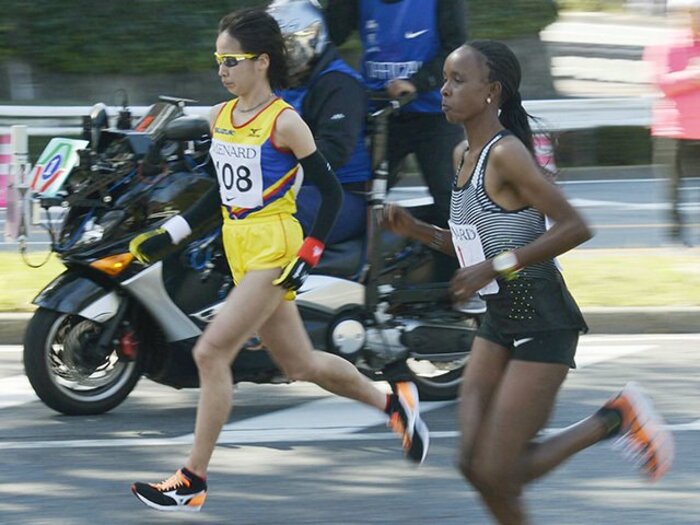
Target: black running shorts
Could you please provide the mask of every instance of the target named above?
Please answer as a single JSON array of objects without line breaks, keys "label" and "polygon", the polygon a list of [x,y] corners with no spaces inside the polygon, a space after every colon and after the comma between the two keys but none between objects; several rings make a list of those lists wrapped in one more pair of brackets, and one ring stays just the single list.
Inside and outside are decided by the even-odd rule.
[{"label": "black running shorts", "polygon": [[488,320],[490,316],[486,315],[476,335],[482,338],[497,344],[509,350],[513,359],[535,362],[564,364],[576,369],[574,358],[576,351],[579,335],[579,329],[562,329],[506,334],[499,330]]}]

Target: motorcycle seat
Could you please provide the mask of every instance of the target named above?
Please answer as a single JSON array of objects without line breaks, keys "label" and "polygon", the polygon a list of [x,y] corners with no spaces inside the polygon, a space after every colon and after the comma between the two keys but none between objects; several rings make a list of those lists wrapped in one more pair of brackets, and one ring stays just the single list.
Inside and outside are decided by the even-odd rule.
[{"label": "motorcycle seat", "polygon": [[313,269],[312,274],[319,274],[350,279],[354,278],[359,274],[363,262],[365,258],[365,239],[362,237],[330,245],[325,248],[324,253],[318,265]]},{"label": "motorcycle seat", "polygon": [[[344,278],[354,280],[359,277],[363,265],[366,260],[366,237],[360,237],[327,246],[319,263],[311,273]],[[406,244],[406,240],[384,230],[380,235],[381,250],[384,254],[399,252]]]}]

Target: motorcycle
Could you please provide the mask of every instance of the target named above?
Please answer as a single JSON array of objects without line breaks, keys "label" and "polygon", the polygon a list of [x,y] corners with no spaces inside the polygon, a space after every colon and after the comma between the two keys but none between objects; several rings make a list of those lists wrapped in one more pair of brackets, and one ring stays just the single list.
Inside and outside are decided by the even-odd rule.
[{"label": "motorcycle", "polygon": [[[97,106],[84,121],[83,140],[52,139],[34,168],[32,186],[37,201],[48,213],[57,206],[67,209],[56,234],[51,228],[52,250],[67,268],[33,299],[38,308],[28,324],[24,341],[24,370],[38,397],[50,408],[69,415],[101,414],[121,404],[143,375],[154,381],[177,388],[198,387],[198,376],[192,353],[195,342],[223,305],[233,284],[224,254],[217,223],[206,225],[161,260],[149,265],[139,264],[128,251],[128,242],[136,235],[187,209],[217,181],[208,162],[209,128],[207,120],[185,115],[186,99],[162,97],[132,129],[128,109],[122,110],[116,129],[108,128],[105,108]],[[452,306],[445,283],[431,283],[432,252],[425,247],[390,236],[380,228],[381,212],[386,200],[386,135],[388,119],[402,104],[394,99],[370,115],[374,173],[368,208],[368,236],[328,247],[318,267],[298,292],[297,303],[306,328],[316,349],[341,355],[374,380],[415,380],[422,400],[455,399],[473,338],[481,318],[481,308],[465,312]],[[234,382],[274,383],[287,381],[256,337],[248,341],[232,365]]]}]

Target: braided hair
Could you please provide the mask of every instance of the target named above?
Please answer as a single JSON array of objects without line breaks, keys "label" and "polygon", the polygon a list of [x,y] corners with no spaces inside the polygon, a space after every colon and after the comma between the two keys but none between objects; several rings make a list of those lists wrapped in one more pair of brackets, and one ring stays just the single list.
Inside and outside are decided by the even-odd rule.
[{"label": "braided hair", "polygon": [[502,88],[499,119],[502,125],[513,133],[527,148],[534,156],[533,136],[529,121],[530,116],[523,107],[519,88],[521,80],[521,68],[518,60],[512,51],[503,43],[490,40],[473,40],[466,43],[466,45],[476,50],[482,55],[489,70],[489,82],[499,82]]}]

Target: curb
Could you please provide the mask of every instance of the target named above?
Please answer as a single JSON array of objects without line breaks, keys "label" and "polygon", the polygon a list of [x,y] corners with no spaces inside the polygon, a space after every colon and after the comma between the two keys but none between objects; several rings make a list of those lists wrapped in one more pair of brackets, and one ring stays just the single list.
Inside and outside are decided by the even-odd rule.
[{"label": "curb", "polygon": [[[589,334],[673,334],[696,333],[700,332],[700,307],[589,307],[581,310],[589,326]],[[33,313],[0,313],[0,344],[22,344],[26,326]]]},{"label": "curb", "polygon": [[589,326],[589,334],[674,334],[696,333],[700,332],[700,307],[590,307],[582,309],[583,314]]}]

